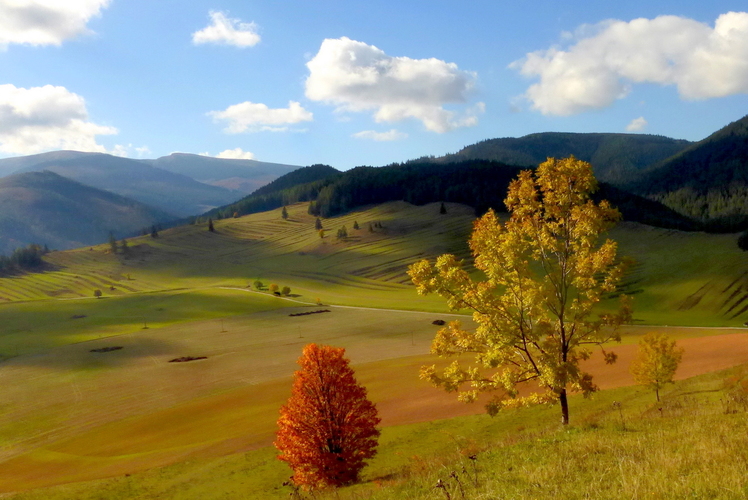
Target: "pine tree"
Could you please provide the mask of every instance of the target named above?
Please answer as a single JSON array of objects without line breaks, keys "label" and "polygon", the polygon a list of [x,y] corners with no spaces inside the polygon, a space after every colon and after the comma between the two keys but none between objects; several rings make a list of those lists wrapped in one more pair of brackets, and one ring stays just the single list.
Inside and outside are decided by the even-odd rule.
[{"label": "pine tree", "polygon": [[209,232],[215,232],[215,230],[212,218],[209,218],[208,221],[208,228]]},{"label": "pine tree", "polygon": [[308,344],[298,362],[301,368],[295,373],[291,397],[281,409],[275,446],[280,452],[279,459],[288,463],[293,471],[292,481],[297,485],[309,489],[346,485],[357,481],[367,459],[375,456],[380,432],[376,427],[380,422],[375,405],[368,400],[366,389],[357,382],[343,348]]},{"label": "pine tree", "polygon": [[355,230],[359,230],[360,229],[359,225],[357,221],[354,221],[353,225],[353,229]]},{"label": "pine tree", "polygon": [[286,220],[288,219],[288,214],[286,206],[285,205],[282,209],[282,214],[281,214],[283,219]]},{"label": "pine tree", "polygon": [[323,229],[323,226],[321,221],[319,217],[317,217],[315,221],[315,230],[319,231],[319,230]]},{"label": "pine tree", "polygon": [[446,208],[443,202],[442,201],[440,208],[440,214],[446,214],[447,212]]}]

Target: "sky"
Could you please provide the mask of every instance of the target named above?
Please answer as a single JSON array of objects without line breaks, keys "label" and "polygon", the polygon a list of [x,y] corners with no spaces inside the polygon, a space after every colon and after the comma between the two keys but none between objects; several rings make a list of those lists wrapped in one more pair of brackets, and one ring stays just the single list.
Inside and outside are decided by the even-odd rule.
[{"label": "sky", "polygon": [[379,166],[429,155],[441,156],[486,139],[552,131],[646,133],[697,141],[748,113],[748,6],[745,1],[631,0],[625,2],[489,0],[456,1],[260,0],[0,0],[0,158],[64,149],[105,152],[133,158],[154,158],[180,152],[299,165],[322,163],[344,170],[361,165]]}]

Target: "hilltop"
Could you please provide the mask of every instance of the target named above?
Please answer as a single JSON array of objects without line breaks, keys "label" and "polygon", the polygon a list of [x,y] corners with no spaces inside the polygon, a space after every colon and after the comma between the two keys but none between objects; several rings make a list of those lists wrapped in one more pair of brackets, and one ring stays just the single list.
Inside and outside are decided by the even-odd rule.
[{"label": "hilltop", "polygon": [[504,138],[488,139],[466,147],[457,152],[437,159],[448,163],[463,160],[490,160],[516,166],[534,166],[545,161],[548,157],[563,158],[572,155],[579,159],[592,163],[597,180],[618,186],[637,178],[640,172],[652,165],[669,158],[693,144],[688,141],[653,135],[640,134],[602,133],[572,133],[546,132],[532,134],[517,138]]}]

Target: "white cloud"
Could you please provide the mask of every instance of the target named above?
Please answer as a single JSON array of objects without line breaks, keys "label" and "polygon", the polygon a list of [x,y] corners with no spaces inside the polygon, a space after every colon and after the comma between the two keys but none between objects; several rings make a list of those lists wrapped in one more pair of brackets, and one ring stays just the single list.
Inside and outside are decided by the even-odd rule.
[{"label": "white cloud", "polygon": [[5,49],[10,44],[25,44],[37,46],[46,45],[60,45],[64,40],[90,32],[86,27],[87,22],[93,17],[99,15],[102,9],[108,6],[111,0],[0,0],[0,49]]},{"label": "white cloud", "polygon": [[221,152],[216,155],[216,158],[235,159],[254,159],[254,154],[250,152],[241,150],[243,149],[238,147],[234,149],[228,149]]},{"label": "white cloud", "polygon": [[255,23],[245,23],[238,19],[228,18],[224,12],[216,11],[210,11],[209,15],[212,21],[210,25],[192,34],[192,40],[195,45],[208,43],[217,44],[230,45],[242,48],[247,47],[251,47],[260,42],[261,38],[257,31],[258,27]]},{"label": "white cloud", "polygon": [[420,120],[428,130],[441,133],[460,127],[473,125],[477,122],[476,109],[469,110],[461,117],[457,117],[454,112],[444,109],[445,104],[464,104],[474,85],[476,74],[458,69],[456,64],[433,58],[427,59],[413,59],[406,57],[391,57],[375,46],[343,37],[339,39],[325,39],[316,55],[307,64],[310,73],[306,81],[306,95],[309,99],[336,105],[338,111],[374,111],[375,122],[395,122],[410,118]]},{"label": "white cloud", "polygon": [[368,130],[359,132],[352,135],[355,138],[372,140],[381,142],[384,141],[392,141],[404,139],[409,136],[405,133],[400,132],[395,129],[392,129],[386,132],[377,132],[372,130]]},{"label": "white cloud", "polygon": [[243,132],[274,131],[288,131],[287,125],[313,120],[313,114],[302,107],[298,102],[290,101],[287,108],[270,109],[265,104],[246,101],[242,103],[229,106],[225,111],[212,111],[207,114],[217,121],[227,121],[228,125],[223,132],[234,134]]},{"label": "white cloud", "polygon": [[583,26],[574,37],[575,44],[566,49],[556,48],[529,53],[526,58],[509,65],[529,77],[539,77],[539,82],[530,86],[525,95],[535,109],[546,115],[568,115],[605,107],[630,93],[632,83],[651,83],[675,86],[683,99],[694,100],[748,93],[748,12],[729,12],[718,17],[713,28],[696,20],[675,16],[662,16],[652,19],[639,18],[629,22],[611,20],[592,26]]},{"label": "white cloud", "polygon": [[643,117],[639,117],[631,121],[626,127],[626,131],[633,132],[638,132],[644,130],[648,124],[647,120]]},{"label": "white cloud", "polygon": [[112,155],[122,157],[130,157],[134,154],[139,158],[143,158],[151,153],[150,149],[146,146],[138,147],[134,147],[131,143],[126,145],[120,144],[116,144],[112,150],[106,152]]},{"label": "white cloud", "polygon": [[106,152],[104,147],[96,143],[96,136],[118,134],[117,128],[98,125],[89,121],[84,99],[63,87],[47,85],[42,87],[18,88],[11,84],[0,85],[0,152],[16,154],[30,154],[57,149],[66,149],[84,151]]}]

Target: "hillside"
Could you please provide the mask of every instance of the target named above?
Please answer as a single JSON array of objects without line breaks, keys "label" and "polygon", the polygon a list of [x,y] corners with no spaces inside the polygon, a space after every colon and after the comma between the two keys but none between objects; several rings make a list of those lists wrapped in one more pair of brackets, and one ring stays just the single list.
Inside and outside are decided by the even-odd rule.
[{"label": "hillside", "polygon": [[85,153],[69,151],[58,151],[36,155],[0,160],[0,173],[19,173],[48,170],[86,185],[115,193],[151,206],[177,217],[184,217],[201,213],[212,207],[223,205],[241,197],[241,193],[220,187],[208,185],[197,181],[187,176],[156,168],[136,160],[98,153]]},{"label": "hillside", "polygon": [[236,191],[243,194],[249,194],[278,178],[301,167],[296,166],[251,160],[239,159],[225,159],[185,153],[174,153],[170,155],[151,160],[140,160],[144,163],[173,173],[185,175],[204,183]]},{"label": "hillside", "polygon": [[[340,173],[330,167],[320,166],[308,167],[282,177],[253,194],[233,204],[210,211],[202,217],[223,218],[274,209],[292,203],[311,201],[310,213],[326,217],[338,215],[366,205],[402,200],[416,205],[444,201],[472,206],[479,215],[491,208],[500,212],[505,210],[504,201],[509,183],[519,172],[521,168],[491,161],[471,160],[452,163],[430,162],[424,161],[390,165],[385,167],[359,167]],[[596,197],[607,199],[620,209],[625,220],[657,226],[686,230],[700,230],[699,224],[659,203],[602,183]]]},{"label": "hillside", "polygon": [[748,116],[730,124],[671,158],[649,168],[640,180],[629,185],[630,189],[661,202],[682,214],[702,221],[710,227],[717,230],[735,231],[748,228]]},{"label": "hillside", "polygon": [[560,158],[572,155],[593,165],[596,176],[599,181],[620,185],[637,177],[640,171],[677,153],[691,145],[689,141],[673,139],[662,136],[639,134],[597,133],[566,133],[548,132],[532,134],[518,138],[506,138],[488,139],[466,147],[456,153],[440,158],[439,161],[482,160],[490,160],[517,166],[535,166],[551,157]]},{"label": "hillside", "polygon": [[318,164],[295,170],[278,178],[247,196],[231,204],[211,210],[203,215],[200,219],[233,217],[234,214],[245,215],[279,208],[285,205],[317,199],[320,190],[342,174],[338,170],[326,165]]},{"label": "hillside", "polygon": [[0,179],[0,253],[7,254],[18,247],[32,243],[48,246],[55,249],[66,249],[105,242],[110,231],[120,238],[137,234],[142,228],[174,219],[170,215],[130,199],[81,184],[49,171],[13,175]]}]

